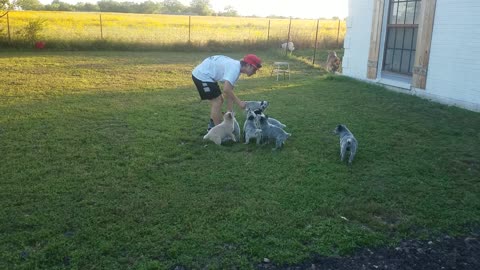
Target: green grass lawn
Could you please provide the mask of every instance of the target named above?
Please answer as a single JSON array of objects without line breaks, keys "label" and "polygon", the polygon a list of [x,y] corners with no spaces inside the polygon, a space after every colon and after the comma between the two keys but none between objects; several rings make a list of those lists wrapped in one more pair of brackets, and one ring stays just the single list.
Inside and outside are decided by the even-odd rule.
[{"label": "green grass lawn", "polygon": [[[265,258],[279,265],[301,263],[316,254],[336,256],[347,254],[358,248],[393,244],[401,239],[430,237],[443,233],[454,235],[465,234],[480,224],[480,157],[480,114],[427,101],[342,77],[329,75],[300,61],[271,53],[256,52],[265,62],[265,68],[251,78],[242,77],[235,91],[242,100],[270,100],[267,113],[286,124],[286,130],[292,134],[281,151],[271,152],[272,145],[262,146],[229,143],[221,147],[202,140],[209,117],[208,103],[200,102],[191,80],[191,69],[210,53],[112,52],[9,52],[0,53],[0,269],[172,269],[179,265],[188,268],[253,268]],[[331,134],[338,123],[345,123],[359,140],[359,150],[351,170],[339,161],[338,137]],[[276,81],[270,75],[271,63],[278,60],[290,60],[293,71],[291,81]],[[245,116],[237,110],[237,117],[242,127]],[[241,59],[244,53],[227,54]]]}]

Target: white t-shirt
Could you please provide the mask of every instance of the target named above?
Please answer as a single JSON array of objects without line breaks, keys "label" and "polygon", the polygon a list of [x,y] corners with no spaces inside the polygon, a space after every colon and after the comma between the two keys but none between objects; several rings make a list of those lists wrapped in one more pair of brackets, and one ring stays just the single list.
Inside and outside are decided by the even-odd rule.
[{"label": "white t-shirt", "polygon": [[222,82],[227,81],[234,86],[240,75],[240,71],[241,65],[239,60],[235,60],[229,57],[221,55],[216,55],[207,58],[192,71],[192,75],[201,81],[208,82]]}]

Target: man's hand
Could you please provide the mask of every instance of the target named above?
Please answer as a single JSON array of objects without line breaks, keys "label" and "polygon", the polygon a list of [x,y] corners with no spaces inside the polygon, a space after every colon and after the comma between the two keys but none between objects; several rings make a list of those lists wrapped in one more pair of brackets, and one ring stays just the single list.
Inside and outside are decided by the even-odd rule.
[{"label": "man's hand", "polygon": [[246,107],[246,102],[242,101],[239,101],[239,104],[238,104],[241,109],[245,109]]}]

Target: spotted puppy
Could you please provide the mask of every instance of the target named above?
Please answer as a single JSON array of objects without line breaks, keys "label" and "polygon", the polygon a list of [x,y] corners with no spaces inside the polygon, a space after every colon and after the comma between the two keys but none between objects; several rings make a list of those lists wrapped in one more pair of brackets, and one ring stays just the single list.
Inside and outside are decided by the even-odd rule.
[{"label": "spotted puppy", "polygon": [[262,140],[266,139],[267,143],[269,141],[275,141],[275,146],[272,150],[280,149],[283,145],[285,142],[287,138],[291,136],[292,135],[286,132],[281,128],[271,124],[268,121],[268,116],[262,115],[263,116],[259,116],[259,121],[262,132]]},{"label": "spotted puppy", "polygon": [[346,152],[349,151],[350,153],[348,164],[351,165],[356,153],[358,145],[358,143],[356,139],[350,131],[345,125],[341,124],[340,124],[335,128],[334,133],[339,136],[340,140],[340,158],[343,163],[343,159],[344,160]]},{"label": "spotted puppy", "polygon": [[[269,105],[269,101],[245,101],[246,105],[245,111],[253,111],[258,115],[264,115],[264,112]],[[272,124],[281,128],[285,128],[286,126],[279,121],[271,117],[267,118],[270,124]]]},{"label": "spotted puppy", "polygon": [[271,117],[268,117],[268,122],[273,125],[283,129],[284,128],[288,127],[287,126],[276,119]]},{"label": "spotted puppy", "polygon": [[234,123],[235,119],[233,114],[232,112],[228,112],[224,114],[223,118],[224,120],[218,125],[210,129],[207,134],[202,138],[207,139],[209,139],[215,143],[215,144],[219,145],[222,143],[222,139],[228,136],[230,138],[235,142],[236,142],[236,140],[234,134],[233,135],[234,129]]},{"label": "spotted puppy", "polygon": [[257,114],[259,114],[266,110],[266,109],[269,105],[269,102],[267,101],[245,101],[246,105],[245,110],[246,111],[248,112],[249,110],[253,111]]},{"label": "spotted puppy", "polygon": [[260,117],[266,117],[268,122],[273,125],[283,129],[287,127],[287,126],[282,123],[276,119],[268,116],[269,115],[266,115],[262,113],[258,114],[259,116]]},{"label": "spotted puppy", "polygon": [[247,117],[245,121],[243,129],[244,131],[245,144],[249,143],[250,139],[255,138],[256,138],[256,145],[260,144],[262,136],[262,131],[259,127],[259,125],[255,112],[251,110],[247,110]]}]

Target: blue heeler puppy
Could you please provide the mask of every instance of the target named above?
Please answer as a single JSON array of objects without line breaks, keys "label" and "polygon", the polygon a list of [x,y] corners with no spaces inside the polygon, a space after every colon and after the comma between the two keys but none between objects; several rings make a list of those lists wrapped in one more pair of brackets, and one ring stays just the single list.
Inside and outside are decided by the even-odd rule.
[{"label": "blue heeler puppy", "polygon": [[259,124],[254,111],[248,109],[247,114],[247,118],[245,121],[243,129],[244,132],[245,144],[248,144],[251,138],[256,138],[256,141],[257,145],[260,144],[261,139],[262,135],[262,131],[259,127]]},{"label": "blue heeler puppy", "polygon": [[273,147],[272,151],[278,149],[282,147],[287,138],[291,136],[292,135],[286,132],[281,128],[271,124],[268,121],[268,116],[261,115],[260,117],[259,115],[259,120],[260,126],[262,130],[262,141],[264,137],[267,141],[274,140],[276,144],[274,149]]},{"label": "blue heeler puppy", "polygon": [[268,122],[273,125],[283,129],[284,128],[288,127],[287,126],[276,119],[271,117],[268,117]]},{"label": "blue heeler puppy", "polygon": [[269,102],[267,101],[245,101],[245,106],[246,104],[245,111],[249,111],[249,110],[253,111],[257,114],[259,114],[266,110],[267,106],[268,108]]},{"label": "blue heeler puppy", "polygon": [[278,120],[269,116],[264,114],[265,113],[259,113],[259,115],[256,111],[255,113],[261,117],[262,116],[266,117],[268,122],[269,123],[273,125],[283,129],[287,127],[287,126],[282,123]]},{"label": "blue heeler puppy", "polygon": [[348,151],[350,152],[350,156],[348,162],[349,165],[351,165],[356,153],[358,145],[358,143],[356,139],[350,131],[345,125],[341,124],[335,128],[334,133],[339,136],[340,140],[340,158],[343,163],[343,159],[344,160],[346,152]]}]

